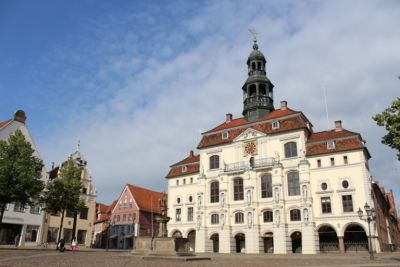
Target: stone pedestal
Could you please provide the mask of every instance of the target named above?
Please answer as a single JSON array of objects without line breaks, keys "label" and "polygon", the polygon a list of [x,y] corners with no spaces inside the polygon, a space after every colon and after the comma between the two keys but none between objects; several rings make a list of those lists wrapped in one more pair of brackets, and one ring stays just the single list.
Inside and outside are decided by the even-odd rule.
[{"label": "stone pedestal", "polygon": [[315,231],[315,227],[313,223],[308,223],[307,225],[303,225],[302,230],[302,254],[315,254],[319,252],[319,239],[317,231]]},{"label": "stone pedestal", "polygon": [[145,255],[166,256],[193,256],[194,254],[189,251],[189,240],[186,238],[177,238],[169,237],[161,238],[141,237],[136,238],[136,249],[131,252]]},{"label": "stone pedestal", "polygon": [[273,234],[274,250],[274,254],[286,254],[290,252],[291,244],[289,239],[287,235],[287,230],[286,226],[282,225],[278,226],[280,227],[275,227],[274,230]]}]

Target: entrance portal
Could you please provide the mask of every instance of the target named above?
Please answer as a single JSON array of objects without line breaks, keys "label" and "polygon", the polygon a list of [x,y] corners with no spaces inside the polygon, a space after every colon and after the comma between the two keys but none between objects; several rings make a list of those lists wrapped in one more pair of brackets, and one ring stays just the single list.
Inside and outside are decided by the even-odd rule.
[{"label": "entrance portal", "polygon": [[189,251],[194,252],[195,252],[195,242],[196,234],[195,230],[193,230],[189,232],[187,237],[188,239]]},{"label": "entrance portal", "polygon": [[291,235],[292,251],[294,253],[302,253],[302,237],[301,232],[297,232],[299,231],[295,232]]},{"label": "entrance portal", "polygon": [[217,234],[213,234],[210,239],[212,240],[213,247],[213,251],[214,253],[218,253],[219,251],[219,235]]},{"label": "entrance portal", "polygon": [[273,253],[273,233],[269,232],[270,233],[265,233],[263,236],[264,252],[265,253]]},{"label": "entrance portal", "polygon": [[339,241],[335,230],[330,226],[326,225],[327,226],[323,226],[318,230],[319,236],[320,251],[323,252],[338,252],[339,250]]},{"label": "entrance portal", "polygon": [[245,235],[243,233],[239,233],[235,236],[236,244],[236,252],[239,253],[244,253],[245,251]]},{"label": "entrance portal", "polygon": [[361,226],[357,225],[354,224],[347,227],[344,233],[344,238],[345,248],[346,252],[353,251],[357,252],[360,251],[368,251],[368,239],[366,234],[364,230]]}]

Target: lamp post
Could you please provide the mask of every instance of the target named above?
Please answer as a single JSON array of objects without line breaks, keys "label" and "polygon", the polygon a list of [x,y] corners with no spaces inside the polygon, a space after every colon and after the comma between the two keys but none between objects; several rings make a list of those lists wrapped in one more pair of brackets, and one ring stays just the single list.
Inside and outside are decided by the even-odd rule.
[{"label": "lamp post", "polygon": [[357,213],[358,213],[359,218],[362,220],[366,220],[368,222],[369,240],[369,251],[370,259],[373,260],[374,258],[372,244],[371,234],[371,230],[370,225],[372,221],[375,221],[376,217],[375,210],[368,205],[368,203],[365,203],[364,208],[364,209],[366,213],[365,219],[363,219],[363,212],[360,207]]}]

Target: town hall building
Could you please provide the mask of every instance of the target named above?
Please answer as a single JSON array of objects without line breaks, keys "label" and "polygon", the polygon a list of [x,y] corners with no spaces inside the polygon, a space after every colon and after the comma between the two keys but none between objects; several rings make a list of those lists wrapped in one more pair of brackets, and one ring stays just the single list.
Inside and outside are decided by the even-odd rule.
[{"label": "town hall building", "polygon": [[[330,130],[314,133],[312,124],[304,114],[291,108],[286,101],[281,101],[279,107],[274,103],[273,92],[274,86],[266,75],[266,60],[254,38],[253,48],[247,60],[248,77],[242,88],[243,98],[243,118],[234,118],[229,113],[221,124],[202,134],[202,138],[197,147],[199,154],[190,151],[189,155],[181,161],[172,165],[168,174],[168,214],[171,218],[168,224],[168,236],[188,238],[191,250],[197,252],[242,253],[272,253],[279,254],[296,253],[311,254],[330,251],[345,252],[355,250],[368,250],[368,223],[358,215],[359,208],[364,209],[365,204],[375,208],[377,199],[373,192],[381,190],[370,174],[368,161],[371,157],[360,134],[344,128],[341,121],[336,121]],[[394,201],[386,203],[388,199],[385,194],[378,198],[393,212],[380,212],[371,223],[372,249],[377,252],[394,243],[399,234],[396,211]]]}]

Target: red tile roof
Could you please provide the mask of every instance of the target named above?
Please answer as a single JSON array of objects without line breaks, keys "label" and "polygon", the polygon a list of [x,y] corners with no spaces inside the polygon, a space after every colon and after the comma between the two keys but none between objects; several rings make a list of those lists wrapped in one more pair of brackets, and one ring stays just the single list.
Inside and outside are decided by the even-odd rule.
[{"label": "red tile roof", "polygon": [[[242,127],[235,128],[230,126],[226,128],[228,133],[228,138],[223,139],[221,134],[220,129],[222,129],[221,125],[214,129],[218,129],[217,132],[213,130],[203,134],[202,140],[200,142],[198,146],[199,149],[218,145],[231,143],[233,140],[246,130],[250,128],[257,130],[261,132],[270,134],[305,128],[308,121],[301,113],[292,111],[286,112],[288,110],[284,110],[281,112],[275,111],[275,114],[271,113],[265,116],[266,119],[262,119],[256,122],[243,124]],[[276,129],[272,129],[272,121],[268,120],[270,114],[274,115],[270,117],[276,118],[281,117],[277,115],[287,114],[279,119],[280,126]],[[287,115],[293,115],[294,113],[295,116],[284,117]],[[299,114],[297,116],[295,114]]]},{"label": "red tile roof", "polygon": [[8,119],[8,120],[1,122],[0,123],[0,129],[1,129],[6,126],[14,120],[12,119]]},{"label": "red tile roof", "polygon": [[[194,155],[193,151],[190,151],[189,156],[182,160],[170,166],[171,168],[169,172],[166,177],[166,178],[170,178],[179,176],[184,175],[199,173],[199,167],[200,155]],[[182,171],[184,166],[186,166],[186,171]]]},{"label": "red tile roof", "polygon": [[[353,150],[364,149],[369,157],[370,157],[368,152],[364,145],[363,141],[360,134],[343,129],[344,130],[337,131],[335,130],[312,133],[307,141],[306,146],[306,155],[310,156],[322,154],[328,154],[338,152],[348,151]],[[328,149],[327,144],[328,141],[334,141],[335,145],[334,149]]]},{"label": "red tile roof", "polygon": [[129,190],[134,198],[136,203],[141,211],[145,211],[149,212],[160,213],[158,200],[162,198],[167,198],[167,194],[159,192],[154,191],[129,184],[127,184]]},{"label": "red tile roof", "polygon": [[189,156],[182,160],[170,166],[171,167],[175,166],[188,164],[192,163],[199,162],[200,158],[200,155],[194,155],[193,151],[190,151]]},{"label": "red tile roof", "polygon": [[107,214],[111,214],[116,205],[118,201],[119,200],[114,200],[110,206],[109,207],[107,211]]}]

